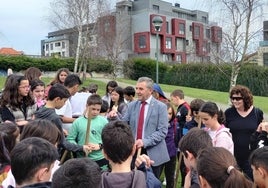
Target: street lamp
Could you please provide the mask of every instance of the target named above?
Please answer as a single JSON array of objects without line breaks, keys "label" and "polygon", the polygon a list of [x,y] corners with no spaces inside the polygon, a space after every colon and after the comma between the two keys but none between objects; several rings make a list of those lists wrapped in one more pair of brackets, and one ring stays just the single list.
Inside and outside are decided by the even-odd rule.
[{"label": "street lamp", "polygon": [[161,16],[154,16],[152,20],[152,23],[155,29],[156,33],[156,81],[157,85],[159,82],[158,75],[159,69],[158,66],[159,68],[158,61],[158,49],[159,51],[158,47],[159,33],[161,31],[162,23],[163,25],[163,20]]}]

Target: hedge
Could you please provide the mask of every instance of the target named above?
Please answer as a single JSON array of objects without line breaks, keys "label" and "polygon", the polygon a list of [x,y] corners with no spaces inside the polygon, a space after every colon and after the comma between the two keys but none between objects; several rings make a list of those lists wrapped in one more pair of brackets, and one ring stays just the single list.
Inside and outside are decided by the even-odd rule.
[{"label": "hedge", "polygon": [[[0,69],[5,70],[9,69],[10,67],[13,71],[18,72],[22,70],[25,70],[30,67],[36,67],[40,69],[42,71],[56,71],[59,69],[64,67],[70,69],[68,70],[73,71],[74,65],[74,58],[57,58],[53,57],[49,58],[34,58],[25,56],[21,55],[23,56],[0,56]],[[88,65],[88,71],[103,72],[108,72],[108,73],[112,72],[112,64],[110,61],[102,59],[96,59],[94,60],[90,59],[86,60],[86,61]]]},{"label": "hedge", "polygon": [[[159,63],[159,82],[165,84],[176,85],[204,89],[220,91],[227,92],[229,91],[230,80],[232,67],[230,64],[222,64],[218,65],[214,64],[204,63],[180,64],[170,65],[162,63]],[[237,83],[243,85],[248,86],[254,95],[263,96],[268,96],[268,68],[266,67],[259,66],[247,64],[242,67],[238,76]],[[154,60],[137,58],[127,60],[124,64],[124,72],[126,77],[132,79],[137,80],[141,76],[146,76],[150,77],[155,80],[156,74],[156,65]]]}]

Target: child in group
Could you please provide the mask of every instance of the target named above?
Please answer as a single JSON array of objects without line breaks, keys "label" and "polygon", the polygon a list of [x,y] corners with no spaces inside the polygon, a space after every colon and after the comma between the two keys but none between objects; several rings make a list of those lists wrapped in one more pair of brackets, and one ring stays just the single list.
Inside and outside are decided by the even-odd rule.
[{"label": "child in group", "polygon": [[[163,164],[165,175],[166,184],[166,188],[173,188],[174,186],[174,179],[176,163],[176,159],[177,149],[175,143],[175,138],[177,123],[175,115],[175,111],[171,104],[170,103],[166,103],[167,106],[169,123],[168,131],[167,135],[165,139],[169,155],[170,159],[169,161]],[[163,184],[165,184],[164,181]]]},{"label": "child in group", "polygon": [[259,188],[268,188],[268,146],[264,146],[262,147],[257,149],[252,152],[249,159],[250,164],[253,171],[253,176],[254,182],[257,186]]},{"label": "child in group", "polygon": [[111,93],[114,88],[118,86],[118,83],[117,82],[112,80],[113,81],[109,81],[106,86],[106,93],[102,98],[102,99],[107,101],[109,105],[110,108],[111,97]]},{"label": "child in group", "polygon": [[31,91],[36,103],[38,108],[39,108],[45,104],[44,95],[45,97],[45,83],[43,81],[39,80],[32,80],[31,83]]},{"label": "child in group", "polygon": [[203,149],[210,147],[212,147],[212,142],[211,138],[207,132],[205,130],[194,127],[187,134],[183,136],[179,143],[179,148],[180,150],[183,154],[183,158],[185,166],[189,169],[186,176],[185,177],[185,182],[183,186],[183,187],[187,188],[192,187],[199,187],[198,175],[196,169],[196,165],[198,153]]},{"label": "child in group", "polygon": [[21,132],[22,130],[24,125],[26,125],[29,121],[33,119],[33,115],[35,112],[37,108],[37,106],[31,94],[30,93],[30,85],[28,79],[23,76],[13,74],[8,77],[1,97],[1,115],[2,121],[10,121],[16,123],[19,127]]},{"label": "child in group", "polygon": [[190,104],[190,109],[191,113],[189,118],[187,115],[187,119],[185,125],[183,129],[183,135],[187,134],[187,133],[190,129],[194,127],[198,127],[198,124],[201,123],[200,127],[202,128],[205,126],[202,123],[198,113],[199,113],[199,110],[201,106],[206,102],[201,99],[193,99]]},{"label": "child in group", "polygon": [[97,94],[98,89],[98,85],[94,83],[91,83],[88,88],[88,92],[92,94]]},{"label": "child in group", "polygon": [[55,77],[48,85],[45,89],[45,97],[47,97],[49,89],[55,84],[58,83],[63,85],[66,78],[69,74],[70,74],[69,69],[65,68],[60,68],[57,72]]},{"label": "child in group", "polygon": [[54,164],[58,157],[58,155],[56,147],[48,141],[44,139],[36,137],[31,137],[26,139],[25,139],[20,142],[15,146],[11,152],[11,170],[16,182],[16,187],[24,188],[29,187],[27,188],[34,187],[40,187],[38,188],[44,187],[48,188],[51,187],[51,182],[49,182],[50,177]]},{"label": "child in group", "polygon": [[[71,102],[71,97],[69,97],[66,101],[64,105],[59,109],[56,109],[56,113],[60,116],[63,123],[63,128],[68,132],[70,129],[74,120],[77,118],[72,116],[74,115],[73,114]],[[82,83],[78,75],[74,74],[69,74],[66,78],[64,82],[64,85],[69,92],[71,96],[74,96],[77,92],[79,88],[79,87]],[[87,94],[89,94],[88,92]],[[83,106],[84,108],[84,105]]]},{"label": "child in group", "polygon": [[144,187],[153,188],[160,188],[161,184],[159,180],[155,178],[152,172],[150,171],[143,172],[139,170],[131,170],[131,164],[136,150],[135,141],[131,130],[129,126],[122,121],[111,121],[108,125],[104,127],[101,137],[103,142],[103,152],[105,157],[109,162],[111,166],[111,172],[104,172],[102,175],[102,188],[124,187],[125,188],[146,188]]},{"label": "child in group", "polygon": [[17,126],[13,123],[1,123],[0,126],[0,184],[2,184],[3,180],[5,180],[10,169],[10,153],[13,148],[18,140],[19,136],[19,130]]},{"label": "child in group", "polygon": [[92,160],[88,158],[75,158],[67,161],[54,173],[52,181],[52,187],[59,188],[68,188],[66,187],[73,188],[99,188],[101,184],[101,171],[98,165]]},{"label": "child in group", "polygon": [[135,98],[134,99],[135,95],[135,88],[131,86],[128,86],[123,89],[123,90],[125,102],[128,103],[132,102]]},{"label": "child in group", "polygon": [[[60,143],[61,139],[61,134],[59,130],[57,128],[51,121],[43,119],[37,119],[39,120],[34,120],[28,123],[23,130],[23,131],[20,136],[20,141],[30,137],[35,137],[42,138],[48,141],[54,146],[58,145]],[[11,171],[9,171],[7,177],[2,184],[3,188],[8,188],[8,186],[11,186],[15,187],[16,183],[13,175]],[[50,180],[52,179],[52,176],[55,171],[59,168],[59,162],[60,161],[56,160],[52,169],[52,172]]]},{"label": "child in group", "polygon": [[248,188],[252,188],[253,185],[251,181],[244,176],[237,168],[237,164],[235,159],[233,155],[229,151],[224,148],[220,147],[210,147],[200,151],[197,158],[197,172],[199,176],[200,188],[220,188],[224,187],[241,188],[239,187]]},{"label": "child in group", "polygon": [[[88,157],[95,161],[98,165],[104,169],[106,169],[108,164],[108,162],[104,157],[102,153],[102,141],[101,136],[102,130],[108,122],[108,120],[104,117],[99,115],[102,103],[102,101],[101,97],[97,94],[93,94],[89,98],[88,97],[86,110],[83,116],[81,116],[74,121],[69,133],[67,139],[70,143],[78,144],[79,145],[88,144],[90,147],[91,152],[88,155]],[[91,121],[90,126],[90,130],[88,138],[90,140],[85,140],[87,136],[86,134],[88,122],[88,118],[90,115]]]},{"label": "child in group", "polygon": [[[176,112],[176,116],[178,124],[176,132],[176,146],[177,146],[179,141],[183,136],[183,129],[185,125],[186,121],[186,118],[190,109],[190,108],[189,104],[185,101],[184,97],[184,93],[182,90],[178,89],[175,89],[170,95],[171,103],[177,108]],[[182,179],[181,183],[181,187],[183,187],[184,183],[185,175],[186,177],[187,170],[184,164],[185,163],[181,163],[180,169],[181,173],[181,179]],[[178,151],[177,153],[177,157],[179,160],[180,152],[181,151]]]},{"label": "child in group", "polygon": [[261,122],[258,127],[256,131],[251,135],[250,142],[250,147],[251,151],[253,151],[258,148],[265,146],[268,146],[268,122]]},{"label": "child in group", "polygon": [[33,83],[30,83],[34,80],[40,80],[42,75],[42,73],[40,69],[35,67],[30,67],[25,71],[24,75],[29,81],[30,85]]},{"label": "child in group", "polygon": [[153,86],[153,94],[152,92],[153,97],[160,101],[164,102],[165,103],[169,102],[169,101],[166,97],[160,86],[158,84],[154,83]]},{"label": "child in group", "polygon": [[224,126],[224,120],[225,120],[223,111],[219,109],[217,105],[213,102],[205,102],[201,107],[199,111],[199,115],[202,120],[202,121],[206,127],[206,129],[211,137],[212,138],[213,146],[219,147],[223,147],[230,151],[233,155],[234,151],[234,146],[232,138],[232,134],[230,133],[229,129]]},{"label": "child in group", "polygon": [[107,117],[109,121],[116,120],[122,120],[127,111],[128,106],[127,105],[124,101],[124,97],[123,90],[121,87],[117,87],[112,90],[111,95],[110,109]]},{"label": "child in group", "polygon": [[62,107],[70,96],[70,94],[68,90],[61,84],[54,84],[49,91],[47,99],[46,105],[41,108],[39,108],[35,114],[35,119],[45,119],[49,120],[55,124],[60,131],[62,135],[62,138],[60,143],[58,146],[59,152],[62,153],[63,149],[74,152],[80,152],[84,151],[86,154],[90,149],[90,147],[86,145],[81,146],[79,145],[70,143],[66,141],[64,131],[62,127],[62,122],[60,116],[56,114],[55,109],[58,109]]},{"label": "child in group", "polygon": [[100,111],[100,115],[105,117],[106,119],[107,117],[107,115],[109,111],[109,105],[107,101],[106,100],[102,100],[101,110]]},{"label": "child in group", "polygon": [[72,117],[75,118],[79,117],[79,116],[83,115],[86,108],[86,102],[89,96],[93,94],[89,92],[87,88],[82,88],[81,90],[77,92],[71,97],[70,101],[72,112]]}]

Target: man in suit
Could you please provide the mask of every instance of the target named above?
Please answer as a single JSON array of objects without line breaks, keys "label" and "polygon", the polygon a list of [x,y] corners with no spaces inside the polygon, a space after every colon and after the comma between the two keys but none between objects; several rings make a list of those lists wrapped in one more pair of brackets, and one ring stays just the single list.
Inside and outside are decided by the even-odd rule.
[{"label": "man in suit", "polygon": [[[142,77],[138,79],[136,86],[136,93],[138,100],[129,103],[128,109],[126,114],[123,120],[128,122],[131,128],[133,134],[136,139],[136,145],[137,149],[141,148],[142,153],[146,154],[155,162],[152,166],[153,171],[156,177],[159,178],[161,171],[161,165],[166,162],[169,161],[169,157],[165,141],[165,139],[168,129],[168,117],[167,108],[165,104],[157,100],[152,96],[153,88],[153,80],[147,77]],[[144,111],[143,115],[141,115],[141,111]],[[143,106],[144,104],[144,110],[142,110]]]}]

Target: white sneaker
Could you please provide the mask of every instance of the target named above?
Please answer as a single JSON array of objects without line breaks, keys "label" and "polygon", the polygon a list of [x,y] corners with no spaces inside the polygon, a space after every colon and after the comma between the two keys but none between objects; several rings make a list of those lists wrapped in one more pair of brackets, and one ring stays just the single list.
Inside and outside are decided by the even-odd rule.
[{"label": "white sneaker", "polygon": [[166,187],[166,178],[164,178],[164,182],[163,180],[162,185],[165,185]]}]

